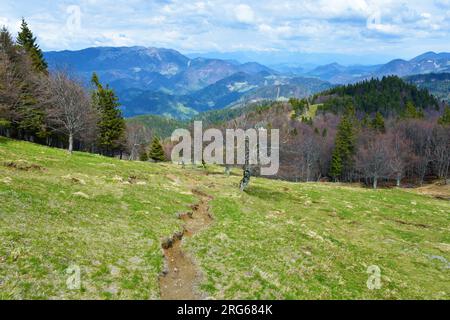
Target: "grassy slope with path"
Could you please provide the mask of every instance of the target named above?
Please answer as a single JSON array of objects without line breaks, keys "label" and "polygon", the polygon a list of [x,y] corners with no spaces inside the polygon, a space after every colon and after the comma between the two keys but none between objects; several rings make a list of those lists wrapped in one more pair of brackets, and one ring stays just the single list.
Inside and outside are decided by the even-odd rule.
[{"label": "grassy slope with path", "polygon": [[[160,240],[182,229],[182,220],[177,219],[176,213],[188,211],[189,205],[199,201],[190,191],[194,186],[215,197],[210,203],[214,221],[206,230],[182,241],[184,250],[194,257],[203,274],[202,291],[211,298],[325,299],[356,298],[426,298],[449,299],[450,247],[450,202],[404,190],[370,190],[357,187],[331,184],[299,184],[254,178],[247,193],[238,192],[239,175],[223,176],[222,169],[212,167],[205,171],[197,169],[183,169],[172,165],[120,161],[82,153],[69,156],[64,151],[0,138],[0,299],[19,298],[159,298],[158,276],[164,266]],[[81,266],[82,286],[81,290],[67,290],[65,269],[72,264]],[[367,270],[371,264],[381,267],[381,290],[367,290]]]},{"label": "grassy slope with path", "polygon": [[[169,172],[166,165],[149,165],[145,163],[120,161],[83,153],[75,153],[72,157],[62,150],[47,148],[23,142],[0,139],[0,299],[17,298],[80,298],[84,299],[109,298],[133,298],[146,299],[159,297],[158,276],[162,269],[163,259],[160,248],[160,240],[173,234],[174,230],[181,229],[181,223],[177,218],[176,214],[187,210],[188,206],[197,200],[183,185],[175,183],[161,172]],[[66,282],[67,278],[66,269],[73,263],[81,268],[82,288],[78,291],[67,290]],[[5,162],[17,164],[20,168],[5,166]]]}]

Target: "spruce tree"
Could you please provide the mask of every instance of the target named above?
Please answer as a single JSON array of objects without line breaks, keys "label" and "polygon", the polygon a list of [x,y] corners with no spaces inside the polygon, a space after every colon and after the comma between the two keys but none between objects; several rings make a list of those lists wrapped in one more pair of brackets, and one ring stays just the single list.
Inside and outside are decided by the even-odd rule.
[{"label": "spruce tree", "polygon": [[410,119],[420,119],[424,117],[423,111],[415,107],[412,101],[408,101],[406,104],[405,109],[403,113],[403,118]]},{"label": "spruce tree", "polygon": [[8,58],[14,61],[13,56],[17,56],[16,51],[15,44],[11,34],[7,28],[3,26],[0,30],[0,51],[5,54]]},{"label": "spruce tree", "polygon": [[[9,70],[8,69],[7,64],[12,60],[11,57],[15,51],[14,48],[14,43],[11,35],[5,26],[0,29],[0,78],[2,82],[6,79],[6,75]],[[11,125],[13,110],[11,110],[11,100],[8,96],[8,91],[6,83],[0,83],[0,130],[3,128],[9,128]],[[12,82],[10,85],[14,85]]]},{"label": "spruce tree", "polygon": [[148,154],[146,150],[144,149],[146,148],[142,148],[139,153],[139,160],[145,162],[149,160]]},{"label": "spruce tree", "polygon": [[335,148],[332,155],[332,159],[330,171],[330,175],[336,180],[341,178],[346,168],[349,168],[351,165],[353,156],[355,152],[355,134],[354,130],[355,124],[354,108],[351,106],[343,116],[339,125],[336,137]]},{"label": "spruce tree", "polygon": [[438,123],[442,125],[450,125],[450,107],[448,106],[446,106],[443,113],[442,117],[439,118]]},{"label": "spruce tree", "polygon": [[34,69],[39,72],[47,73],[48,66],[44,58],[42,50],[39,47],[33,34],[25,20],[22,17],[21,30],[18,34],[17,40],[17,44],[25,50],[29,55],[31,59]]},{"label": "spruce tree", "polygon": [[92,77],[92,82],[96,90],[93,91],[92,96],[92,100],[99,113],[98,130],[99,131],[97,139],[98,143],[104,154],[113,156],[116,150],[122,148],[123,141],[125,134],[125,121],[119,108],[120,105],[114,91],[107,86],[105,88],[100,82],[98,76],[94,73]]},{"label": "spruce tree", "polygon": [[22,22],[23,28],[15,44],[9,31],[4,27],[0,29],[0,50],[1,58],[5,63],[5,70],[9,75],[8,85],[0,89],[0,97],[0,104],[4,105],[2,114],[1,116],[11,129],[14,137],[27,140],[34,141],[36,137],[42,139],[49,136],[50,132],[45,122],[45,111],[39,98],[41,95],[40,81],[41,77],[46,75],[37,71],[34,64],[32,50],[34,48],[38,48],[34,37],[24,21]]},{"label": "spruce tree", "polygon": [[154,137],[152,142],[149,154],[149,158],[155,161],[156,162],[160,162],[165,161],[165,157],[163,148],[158,137]]},{"label": "spruce tree", "polygon": [[386,129],[385,128],[385,122],[383,117],[381,113],[379,112],[377,112],[374,118],[371,123],[371,127],[375,130],[376,130],[382,133],[385,133]]},{"label": "spruce tree", "polygon": [[361,121],[361,126],[364,128],[366,128],[370,126],[370,123],[368,114],[365,114]]}]

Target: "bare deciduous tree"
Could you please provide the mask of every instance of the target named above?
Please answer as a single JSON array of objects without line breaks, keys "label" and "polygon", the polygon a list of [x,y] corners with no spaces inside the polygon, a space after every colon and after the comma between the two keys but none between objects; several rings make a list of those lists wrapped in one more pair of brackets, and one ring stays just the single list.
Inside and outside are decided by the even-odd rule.
[{"label": "bare deciduous tree", "polygon": [[373,188],[376,189],[378,185],[378,180],[381,178],[387,178],[392,175],[392,171],[388,164],[390,163],[391,156],[386,135],[382,134],[376,134],[376,135],[367,137],[363,143],[359,146],[355,164],[358,171],[366,178],[372,179]]},{"label": "bare deciduous tree", "polygon": [[400,187],[401,183],[406,171],[408,164],[413,157],[412,152],[410,141],[405,138],[401,133],[397,131],[392,132],[388,133],[386,142],[388,145],[390,153],[390,160],[388,164],[392,170],[396,180],[397,187]]},{"label": "bare deciduous tree", "polygon": [[411,141],[414,155],[414,162],[415,174],[416,174],[420,185],[422,185],[425,177],[429,171],[430,164],[433,159],[433,129],[435,124],[426,120],[409,120],[402,124],[405,137]]},{"label": "bare deciduous tree", "polygon": [[442,126],[440,125],[435,128],[433,135],[433,161],[436,173],[438,177],[444,179],[447,183],[448,172],[449,174],[450,158],[450,126]]},{"label": "bare deciduous tree", "polygon": [[94,125],[96,121],[96,115],[92,106],[90,98],[82,86],[77,82],[73,80],[64,72],[56,72],[49,77],[48,84],[48,117],[51,128],[68,136],[68,152],[73,153],[74,138],[80,135]]},{"label": "bare deciduous tree", "polygon": [[152,138],[152,133],[150,129],[141,124],[133,122],[129,122],[126,126],[127,148],[129,153],[129,160],[134,160],[138,159],[140,153],[143,147],[148,145]]}]

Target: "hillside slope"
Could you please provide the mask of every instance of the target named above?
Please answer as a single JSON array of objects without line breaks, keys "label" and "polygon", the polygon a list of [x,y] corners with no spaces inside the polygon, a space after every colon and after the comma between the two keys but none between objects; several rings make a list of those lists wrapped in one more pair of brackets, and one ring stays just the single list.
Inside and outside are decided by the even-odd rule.
[{"label": "hillside slope", "polygon": [[[196,263],[202,276],[199,289],[206,298],[281,299],[387,299],[414,298],[450,299],[450,293],[447,280],[450,256],[449,202],[399,189],[373,191],[355,186],[328,184],[300,184],[256,178],[252,179],[248,192],[238,192],[239,170],[227,178],[220,168],[183,168],[170,164],[156,164],[122,161],[81,153],[70,156],[64,151],[0,138],[0,299],[26,298],[85,299],[109,298],[120,299],[146,299],[159,297],[158,276],[164,264],[160,241],[182,229],[182,220],[177,219],[177,213],[189,211],[189,205],[198,202],[200,192],[213,197],[209,203],[213,221],[206,229],[182,241],[181,247]],[[71,290],[66,286],[68,266],[78,266],[81,271],[81,289]],[[368,266],[377,265],[381,271],[381,289],[368,290]],[[201,190],[192,193],[193,186]]]},{"label": "hillside slope", "polygon": [[437,74],[431,73],[433,74],[416,75],[410,76],[405,78],[405,81],[415,85],[420,88],[426,89],[437,98],[444,101],[449,102],[450,100],[450,73],[445,73]]},{"label": "hillside slope", "polygon": [[439,101],[424,88],[419,88],[411,84],[396,76],[390,76],[377,79],[366,80],[355,84],[344,86],[339,86],[324,92],[315,97],[315,100],[325,103],[320,109],[323,111],[329,111],[337,113],[342,112],[348,105],[351,101],[357,111],[368,113],[380,112],[384,115],[399,115],[404,111],[408,102],[412,102],[415,107],[422,110],[429,109],[439,110]]}]

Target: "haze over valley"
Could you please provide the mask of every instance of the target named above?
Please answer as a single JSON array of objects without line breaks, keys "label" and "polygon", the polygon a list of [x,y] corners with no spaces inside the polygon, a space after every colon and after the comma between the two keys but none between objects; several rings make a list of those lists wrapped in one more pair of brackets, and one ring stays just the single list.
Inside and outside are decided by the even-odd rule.
[{"label": "haze over valley", "polygon": [[408,61],[399,59],[376,65],[341,65],[337,63],[315,66],[306,66],[280,64],[270,67],[251,61],[241,63],[235,60],[225,60],[202,57],[188,57],[177,51],[169,49],[138,47],[99,47],[75,51],[46,52],[45,57],[51,69],[66,69],[88,83],[94,71],[107,83],[117,91],[125,115],[129,117],[138,115],[149,114],[163,115],[179,119],[188,119],[201,112],[242,106],[253,102],[273,100],[285,101],[291,98],[304,98],[340,84],[354,83],[367,79],[393,75],[402,77],[415,75],[450,72],[450,53],[441,53],[427,52]]}]

